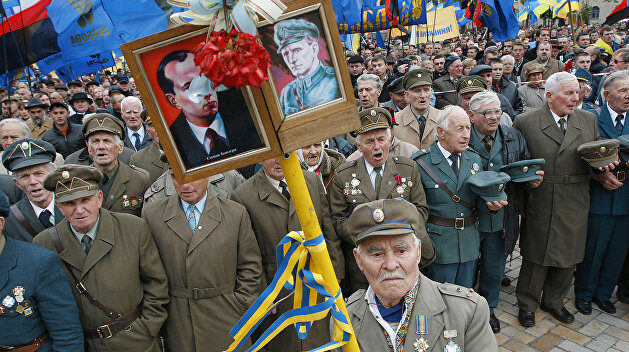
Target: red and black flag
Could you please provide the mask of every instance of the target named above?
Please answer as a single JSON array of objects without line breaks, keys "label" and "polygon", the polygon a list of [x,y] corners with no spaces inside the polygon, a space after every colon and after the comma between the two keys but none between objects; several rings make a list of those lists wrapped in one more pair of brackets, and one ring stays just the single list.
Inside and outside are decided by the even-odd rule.
[{"label": "red and black flag", "polygon": [[628,18],[629,18],[629,0],[623,0],[607,17],[605,23],[604,21],[604,25],[610,25],[615,23],[623,19]]},{"label": "red and black flag", "polygon": [[0,34],[0,71],[10,70],[26,66],[36,62],[60,51],[57,41],[57,33],[54,28],[51,20],[49,19],[46,6],[50,4],[51,0],[42,0],[27,8],[22,11],[8,17],[5,17],[1,24],[2,28]]},{"label": "red and black flag", "polygon": [[398,24],[399,12],[398,1],[396,0],[386,0],[385,3],[385,9],[386,17],[392,22],[393,26],[397,26]]}]

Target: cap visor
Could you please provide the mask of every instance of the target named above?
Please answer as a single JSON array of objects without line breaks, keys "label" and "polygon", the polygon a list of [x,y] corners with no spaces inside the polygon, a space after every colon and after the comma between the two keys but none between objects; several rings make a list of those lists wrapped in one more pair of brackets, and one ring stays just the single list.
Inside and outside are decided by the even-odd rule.
[{"label": "cap visor", "polygon": [[92,196],[98,193],[99,189],[95,189],[93,190],[85,190],[67,193],[60,196],[59,197],[56,193],[55,195],[56,201],[57,201],[61,203],[71,201],[73,200]]},{"label": "cap visor", "polygon": [[518,178],[513,178],[509,181],[519,183],[526,182],[534,180],[537,180],[541,178],[541,176],[536,174],[532,174],[534,175],[528,175],[524,177]]},{"label": "cap visor", "polygon": [[504,190],[502,191],[501,191],[499,195],[495,196],[496,195],[489,196],[485,195],[481,195],[481,198],[488,202],[501,201],[505,201],[507,200],[507,196]]},{"label": "cap visor", "polygon": [[15,162],[11,165],[11,171],[13,171],[17,170],[36,165],[44,164],[45,163],[52,162],[52,158],[33,157],[29,157],[31,158],[25,158],[19,161]]},{"label": "cap visor", "polygon": [[588,161],[589,165],[595,168],[605,167],[606,166],[614,162],[619,160],[618,155],[617,153],[613,156],[605,159],[593,161]]},{"label": "cap visor", "polygon": [[365,239],[369,237],[378,236],[393,236],[404,235],[414,233],[412,229],[409,224],[395,223],[383,223],[378,226],[374,226],[366,231],[360,233],[354,237],[354,242],[357,244],[361,242]]}]

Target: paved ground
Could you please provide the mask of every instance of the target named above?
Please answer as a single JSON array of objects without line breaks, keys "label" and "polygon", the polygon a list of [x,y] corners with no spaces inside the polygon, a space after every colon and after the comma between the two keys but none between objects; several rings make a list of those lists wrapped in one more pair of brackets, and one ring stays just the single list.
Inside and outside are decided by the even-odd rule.
[{"label": "paved ground", "polygon": [[611,299],[617,309],[617,314],[611,315],[600,311],[596,305],[592,304],[593,312],[589,317],[577,312],[574,306],[574,295],[572,287],[566,301],[566,308],[575,315],[575,322],[567,325],[559,322],[547,313],[538,309],[536,313],[536,325],[531,328],[525,328],[520,325],[517,318],[518,310],[515,291],[521,263],[521,257],[516,247],[512,261],[507,263],[506,275],[512,279],[511,286],[501,288],[500,301],[495,313],[501,323],[501,332],[495,335],[499,346],[499,351],[550,351],[554,352],[565,351],[573,352],[594,351],[629,352],[629,304],[624,304],[616,301],[615,296]]}]

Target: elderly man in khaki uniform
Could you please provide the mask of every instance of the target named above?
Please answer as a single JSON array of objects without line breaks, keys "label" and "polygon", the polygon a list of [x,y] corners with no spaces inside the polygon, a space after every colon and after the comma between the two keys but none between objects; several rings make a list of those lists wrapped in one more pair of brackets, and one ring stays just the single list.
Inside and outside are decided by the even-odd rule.
[{"label": "elderly man in khaki uniform", "polygon": [[219,197],[208,191],[208,177],[180,185],[169,170],[167,174],[174,184],[176,194],[152,203],[144,207],[142,216],[147,222],[153,235],[168,277],[170,300],[164,331],[164,342],[167,351],[189,352],[200,351],[223,351],[234,341],[228,333],[253,302],[259,293],[262,280],[262,262],[259,248],[245,207],[231,200]]},{"label": "elderly man in khaki uniform", "polygon": [[435,352],[446,351],[487,352],[498,351],[497,343],[488,323],[489,311],[486,300],[471,289],[451,284],[441,284],[433,281],[421,274],[418,267],[421,257],[422,243],[417,236],[425,228],[415,205],[400,199],[385,199],[367,203],[357,207],[349,218],[348,227],[350,235],[357,245],[353,252],[354,258],[369,282],[369,287],[358,291],[347,299],[347,309],[361,352],[400,351]]},{"label": "elderly man in khaki uniform", "polygon": [[395,120],[398,125],[393,127],[393,131],[396,137],[401,140],[412,144],[420,149],[424,149],[430,146],[435,139],[436,124],[435,120],[439,110],[429,105],[432,92],[432,71],[425,69],[415,69],[405,74],[403,82],[409,104],[402,110],[395,113]]},{"label": "elderly man in khaki uniform", "polygon": [[[335,225],[336,231],[341,239],[345,257],[346,274],[343,286],[345,293],[350,293],[362,288],[366,288],[368,284],[364,276],[352,258],[354,244],[349,234],[347,226],[347,220],[354,208],[363,203],[379,199],[392,198],[403,198],[416,206],[422,218],[420,223],[424,224],[428,216],[425,193],[421,184],[420,175],[417,164],[409,158],[390,155],[389,148],[391,142],[389,121],[391,117],[387,109],[381,108],[372,108],[360,112],[361,127],[357,132],[357,147],[362,152],[362,156],[356,160],[347,162],[338,167],[334,178],[330,195],[330,212]],[[434,253],[432,243],[423,226],[419,234],[424,242],[426,250],[422,264],[427,264],[433,259]]]},{"label": "elderly man in khaki uniform", "polygon": [[103,177],[97,169],[87,166],[65,165],[52,172],[44,181],[44,188],[55,193],[55,202],[66,219],[36,236],[33,242],[58,253],[71,286],[78,308],[87,343],[87,351],[161,351],[158,334],[167,316],[166,307],[169,300],[166,274],[148,225],[143,219],[127,214],[112,212],[102,208],[103,194],[98,187]]},{"label": "elderly man in khaki uniform", "polygon": [[[245,206],[250,216],[253,229],[261,252],[265,283],[271,283],[277,270],[276,248],[280,240],[291,231],[300,231],[301,227],[297,214],[284,178],[283,172],[277,159],[269,159],[262,162],[262,169],[233,191],[229,198]],[[342,279],[344,272],[344,262],[340,246],[340,242],[335,231],[330,217],[328,203],[322,183],[314,173],[303,171],[304,177],[322,232],[324,236],[337,278]],[[299,351],[312,349],[328,342],[327,321],[314,322],[306,340],[299,339],[293,326],[288,327],[275,337],[265,348],[269,352]],[[255,333],[262,333],[269,327],[273,320],[292,308],[292,303],[287,300],[278,305],[275,315],[266,319]],[[286,296],[288,292],[284,290],[279,293],[281,297]]]},{"label": "elderly man in khaki uniform", "polygon": [[150,176],[145,170],[119,162],[118,157],[124,146],[125,129],[121,121],[112,115],[105,113],[98,113],[84,118],[82,130],[87,142],[88,151],[93,160],[93,166],[99,170],[104,176],[102,181],[99,185],[104,197],[103,208],[114,211],[140,216],[145,192],[150,186],[149,180]]}]

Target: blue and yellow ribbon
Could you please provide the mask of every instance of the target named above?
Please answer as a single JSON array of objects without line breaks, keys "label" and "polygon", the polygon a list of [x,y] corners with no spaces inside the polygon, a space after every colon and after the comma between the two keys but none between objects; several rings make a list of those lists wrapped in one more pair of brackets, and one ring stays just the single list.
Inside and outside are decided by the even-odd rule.
[{"label": "blue and yellow ribbon", "polygon": [[[279,243],[277,247],[278,269],[271,283],[248,310],[229,333],[235,340],[225,352],[238,350],[247,340],[251,334],[268,315],[280,302],[294,294],[293,309],[281,315],[260,337],[247,351],[252,352],[258,351],[285,328],[290,325],[294,325],[301,340],[306,338],[313,321],[324,319],[330,311],[334,324],[334,330],[331,342],[307,352],[326,351],[344,346],[354,333],[350,327],[348,317],[342,313],[335,303],[336,299],[341,295],[340,289],[333,294],[330,286],[318,272],[310,253],[316,253],[327,250],[323,234],[309,240],[305,239],[303,232],[297,232],[293,231],[286,235]],[[282,288],[289,290],[295,290],[291,294],[279,300],[274,302]],[[324,296],[324,302],[316,304],[318,295]]]}]

